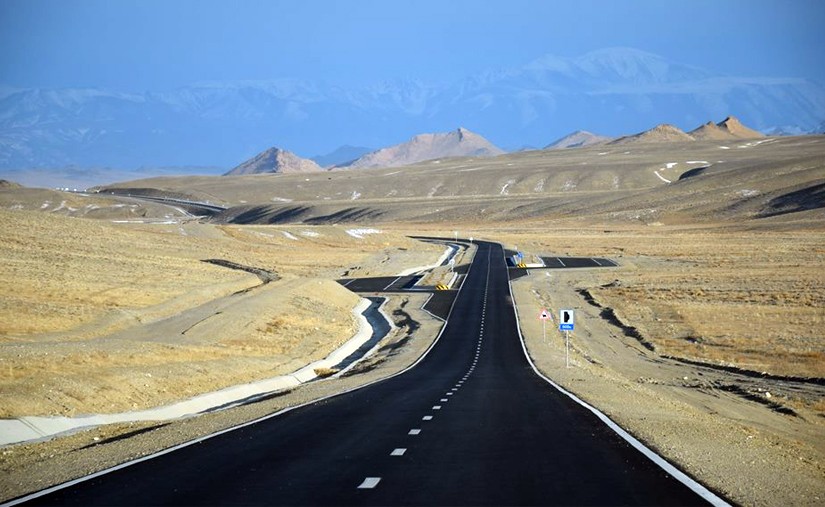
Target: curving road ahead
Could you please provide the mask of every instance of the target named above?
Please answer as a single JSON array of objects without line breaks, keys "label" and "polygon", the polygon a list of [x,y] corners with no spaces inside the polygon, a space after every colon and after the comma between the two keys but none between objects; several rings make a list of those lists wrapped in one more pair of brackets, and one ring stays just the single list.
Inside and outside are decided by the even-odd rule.
[{"label": "curving road ahead", "polygon": [[[277,416],[132,465],[31,500],[32,504],[119,505],[667,505],[707,504],[706,500],[640,453],[594,415],[539,377],[528,363],[521,344],[511,300],[504,254],[499,244],[479,242],[476,257],[439,340],[417,366],[403,374],[362,389],[291,410]],[[721,501],[705,491],[706,499]]]}]

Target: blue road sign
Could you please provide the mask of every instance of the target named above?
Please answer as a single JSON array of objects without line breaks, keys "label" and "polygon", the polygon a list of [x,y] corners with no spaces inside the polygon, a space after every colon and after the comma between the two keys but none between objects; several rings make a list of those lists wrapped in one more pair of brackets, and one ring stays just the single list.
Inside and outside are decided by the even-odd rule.
[{"label": "blue road sign", "polygon": [[559,318],[559,331],[574,331],[574,310],[565,309],[560,311]]}]

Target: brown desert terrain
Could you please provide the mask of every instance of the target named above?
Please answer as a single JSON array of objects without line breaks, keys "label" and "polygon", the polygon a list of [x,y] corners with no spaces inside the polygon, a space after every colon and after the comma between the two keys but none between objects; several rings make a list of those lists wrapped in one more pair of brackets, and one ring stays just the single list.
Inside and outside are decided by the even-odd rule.
[{"label": "brown desert terrain", "polygon": [[[412,234],[487,239],[534,256],[594,256],[616,260],[618,268],[533,270],[512,282],[513,292],[529,354],[543,374],[601,410],[655,450],[734,502],[752,505],[819,505],[825,497],[825,339],[825,136],[789,138],[717,139],[614,145],[429,161],[406,167],[291,174],[155,179],[121,183],[98,194],[58,196],[22,189],[1,190],[3,306],[0,310],[0,364],[4,417],[131,409],[290,371],[335,347],[353,333],[351,310],[358,298],[333,281],[340,277],[388,276],[436,261],[444,248],[408,238]],[[415,360],[436,335],[441,323],[421,310],[422,295],[404,294],[390,298],[387,309],[398,326],[378,354],[349,375],[313,383],[256,404],[158,426],[141,424],[97,428],[46,442],[5,447],[0,458],[8,498],[315,398],[394,373]],[[228,208],[206,220],[169,212],[169,207],[106,194],[139,188],[216,203]],[[563,337],[550,322],[545,340],[537,315],[544,308],[554,315],[562,308],[576,309],[576,330],[571,337],[571,368],[565,368]],[[205,263],[204,259],[222,259],[272,273],[269,283],[250,273]],[[114,223],[125,201],[140,206],[141,223]]]}]

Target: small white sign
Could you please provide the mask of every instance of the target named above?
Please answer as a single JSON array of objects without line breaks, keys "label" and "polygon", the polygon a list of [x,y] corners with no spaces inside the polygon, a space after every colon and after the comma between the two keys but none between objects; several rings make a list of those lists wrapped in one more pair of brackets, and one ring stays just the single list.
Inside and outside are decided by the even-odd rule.
[{"label": "small white sign", "polygon": [[562,331],[574,331],[574,310],[566,309],[560,310],[559,321],[559,329]]},{"label": "small white sign", "polygon": [[542,320],[549,320],[550,318],[550,316],[547,310],[545,309],[543,309],[539,317],[541,321]]}]

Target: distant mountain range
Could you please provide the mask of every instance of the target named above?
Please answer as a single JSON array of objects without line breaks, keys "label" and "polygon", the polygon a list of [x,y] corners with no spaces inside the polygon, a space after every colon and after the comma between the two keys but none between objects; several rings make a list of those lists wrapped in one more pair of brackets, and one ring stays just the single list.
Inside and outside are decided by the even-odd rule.
[{"label": "distant mountain range", "polygon": [[[324,169],[354,169],[374,167],[395,167],[408,165],[423,161],[442,158],[466,156],[479,157],[488,157],[506,153],[481,136],[463,128],[444,133],[419,134],[406,142],[367,153],[355,160]],[[276,148],[271,148],[242,163],[225,174],[234,175],[270,173],[309,172],[325,170],[311,160],[303,159],[292,153]]]},{"label": "distant mountain range", "polygon": [[[66,165],[129,168],[160,166],[207,166],[229,168],[270,146],[286,147],[298,154],[327,153],[342,145],[390,146],[421,132],[444,132],[459,124],[482,134],[500,147],[540,146],[578,127],[613,137],[664,122],[683,128],[732,113],[760,132],[780,128],[787,132],[822,132],[825,118],[825,88],[817,83],[795,78],[761,78],[729,76],[673,61],[635,49],[617,48],[592,52],[577,58],[546,56],[519,67],[487,71],[452,83],[440,84],[396,80],[354,90],[327,83],[286,79],[264,82],[204,83],[162,92],[130,93],[101,89],[20,90],[0,88],[0,168],[62,167]],[[323,166],[347,162],[337,157],[319,162]]]}]

